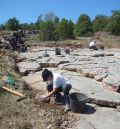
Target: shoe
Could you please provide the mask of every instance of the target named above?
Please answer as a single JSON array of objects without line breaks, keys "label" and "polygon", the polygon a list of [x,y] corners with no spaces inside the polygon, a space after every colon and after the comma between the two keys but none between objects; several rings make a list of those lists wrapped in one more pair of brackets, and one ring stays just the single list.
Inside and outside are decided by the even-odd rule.
[{"label": "shoe", "polygon": [[70,109],[70,105],[68,104],[67,104],[65,106],[65,112],[72,110]]}]

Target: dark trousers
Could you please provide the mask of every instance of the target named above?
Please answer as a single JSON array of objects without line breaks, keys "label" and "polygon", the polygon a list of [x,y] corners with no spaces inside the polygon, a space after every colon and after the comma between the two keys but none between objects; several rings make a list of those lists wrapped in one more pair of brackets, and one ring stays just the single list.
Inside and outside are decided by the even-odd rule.
[{"label": "dark trousers", "polygon": [[[72,86],[70,84],[66,84],[61,87],[59,87],[58,86],[57,91],[54,95],[56,95],[60,92],[63,92],[65,100],[65,103],[68,104],[69,104],[69,91],[71,90]],[[47,91],[50,92],[53,90],[53,84],[47,84]]]},{"label": "dark trousers", "polygon": [[99,49],[95,46],[90,46],[89,48],[92,49],[97,50]]}]

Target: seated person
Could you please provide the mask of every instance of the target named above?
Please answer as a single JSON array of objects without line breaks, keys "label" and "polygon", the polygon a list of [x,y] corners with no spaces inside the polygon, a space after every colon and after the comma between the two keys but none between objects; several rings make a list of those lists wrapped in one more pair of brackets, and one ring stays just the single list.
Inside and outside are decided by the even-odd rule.
[{"label": "seated person", "polygon": [[100,49],[104,50],[104,45],[103,41],[100,37],[100,34],[97,34],[95,38],[96,41],[99,48]]},{"label": "seated person", "polygon": [[91,41],[89,45],[90,50],[91,49],[98,50],[98,48],[96,46],[96,41]]}]

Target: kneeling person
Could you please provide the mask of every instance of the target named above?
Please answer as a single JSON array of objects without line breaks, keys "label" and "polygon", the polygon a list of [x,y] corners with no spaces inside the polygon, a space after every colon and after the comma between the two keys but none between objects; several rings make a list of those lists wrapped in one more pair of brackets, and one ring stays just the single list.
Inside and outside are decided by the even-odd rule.
[{"label": "kneeling person", "polygon": [[89,45],[90,50],[91,49],[98,50],[98,48],[96,46],[96,41],[91,41]]},{"label": "kneeling person", "polygon": [[43,69],[45,70],[42,72],[42,77],[44,82],[49,82],[47,83],[47,87],[48,95],[44,97],[46,98],[51,97],[51,96],[56,95],[60,92],[63,92],[65,100],[66,106],[65,105],[65,110],[68,111],[70,110],[69,99],[69,91],[70,91],[72,87],[70,82],[66,79],[65,79],[63,75],[57,73],[53,73],[47,69]]}]

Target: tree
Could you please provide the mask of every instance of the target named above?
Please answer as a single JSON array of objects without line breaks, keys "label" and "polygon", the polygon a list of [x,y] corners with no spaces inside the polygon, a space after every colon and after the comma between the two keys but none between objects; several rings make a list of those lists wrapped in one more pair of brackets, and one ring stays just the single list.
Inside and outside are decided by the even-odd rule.
[{"label": "tree", "polygon": [[45,40],[49,41],[54,40],[54,27],[53,23],[49,20],[47,21],[42,23],[40,27],[40,38],[41,40]]},{"label": "tree", "polygon": [[40,17],[39,15],[37,21],[38,24],[43,22],[42,15],[41,13]]},{"label": "tree", "polygon": [[68,38],[74,38],[74,32],[73,34],[74,30],[74,24],[70,19],[68,22]]},{"label": "tree", "polygon": [[88,15],[84,14],[81,14],[83,15],[79,15],[81,16],[79,17],[77,22],[75,26],[75,32],[76,36],[88,36],[92,34],[93,32],[91,20]]},{"label": "tree", "polygon": [[5,30],[5,25],[1,24],[0,26],[0,30]]},{"label": "tree", "polygon": [[36,23],[36,29],[40,29],[40,26],[43,22],[43,15],[41,13],[40,17],[39,15]]},{"label": "tree", "polygon": [[120,35],[120,10],[113,10],[112,12],[112,16],[110,17],[109,22],[107,28],[107,30],[113,34],[118,35]]},{"label": "tree", "polygon": [[93,30],[94,32],[103,31],[105,30],[108,23],[108,17],[104,15],[97,15],[93,21],[92,24],[93,22]]},{"label": "tree", "polygon": [[59,35],[61,39],[69,38],[73,38],[73,34],[74,26],[73,22],[71,20],[69,21],[63,18],[60,23],[59,28]]},{"label": "tree", "polygon": [[54,36],[55,40],[58,40],[59,38],[59,18],[57,17],[56,16],[53,22],[54,26]]},{"label": "tree", "polygon": [[59,24],[59,18],[56,16],[53,22],[55,26],[56,25]]},{"label": "tree", "polygon": [[68,33],[67,28],[68,21],[67,20],[63,18],[60,23],[59,30],[59,35],[61,39],[64,39],[68,37]]},{"label": "tree", "polygon": [[49,21],[53,22],[55,20],[56,16],[53,12],[47,12],[49,13],[45,14],[44,19],[44,21]]},{"label": "tree", "polygon": [[22,30],[28,30],[29,28],[29,24],[25,23],[24,23],[20,25]]},{"label": "tree", "polygon": [[10,19],[9,19],[6,24],[6,28],[9,30],[11,30],[15,31],[19,29],[20,29],[20,25],[18,20],[14,17]]},{"label": "tree", "polygon": [[37,28],[36,23],[31,22],[29,25],[28,29],[31,30],[36,30]]}]

